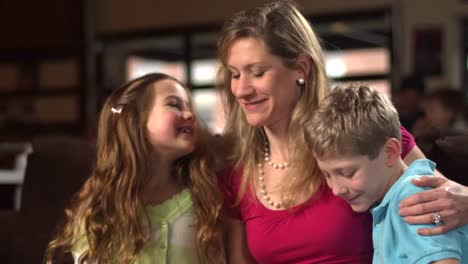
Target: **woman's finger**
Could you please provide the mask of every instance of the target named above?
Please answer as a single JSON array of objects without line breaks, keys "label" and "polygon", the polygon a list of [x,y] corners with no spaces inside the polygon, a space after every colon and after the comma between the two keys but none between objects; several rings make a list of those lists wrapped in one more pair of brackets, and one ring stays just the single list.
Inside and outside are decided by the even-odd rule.
[{"label": "woman's finger", "polygon": [[412,180],[412,183],[417,186],[422,187],[429,187],[436,188],[441,186],[448,181],[447,180],[447,179],[442,177],[434,176],[421,176],[423,177],[416,178]]},{"label": "woman's finger", "polygon": [[428,236],[437,235],[443,234],[453,229],[455,227],[450,227],[449,225],[445,224],[439,226],[435,226],[432,228],[424,228],[418,229],[417,233],[424,236]]},{"label": "woman's finger", "polygon": [[434,208],[434,204],[429,202],[435,202],[441,197],[439,193],[440,191],[436,189],[432,189],[414,194],[406,198],[400,202],[400,208],[399,212],[401,216],[416,215],[433,212],[436,209],[441,209],[439,208]]},{"label": "woman's finger", "polygon": [[425,215],[412,216],[408,216],[403,218],[405,222],[406,222],[409,224],[431,224],[434,222],[434,218],[433,214],[423,214]]},{"label": "woman's finger", "polygon": [[441,220],[440,224],[435,224],[434,222],[434,227],[432,228],[422,228],[418,229],[418,234],[426,236],[436,235],[443,234],[447,232],[462,226],[464,224],[459,221],[458,221],[456,217],[453,217],[455,212],[449,213],[449,215],[444,215],[442,211],[440,214],[441,215],[440,220]]},{"label": "woman's finger", "polygon": [[425,214],[416,216],[412,216],[404,217],[404,221],[410,224],[416,224],[433,225],[433,227],[429,227],[423,228],[418,229],[418,233],[422,235],[435,235],[442,234],[449,231],[459,227],[463,225],[456,217],[456,211],[454,210],[439,211],[439,223],[436,223],[436,214],[434,213]]}]

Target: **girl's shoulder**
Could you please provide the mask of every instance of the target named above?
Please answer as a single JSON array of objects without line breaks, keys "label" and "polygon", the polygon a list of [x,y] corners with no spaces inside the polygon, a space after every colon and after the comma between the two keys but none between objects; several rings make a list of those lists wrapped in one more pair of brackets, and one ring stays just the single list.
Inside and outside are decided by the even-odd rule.
[{"label": "girl's shoulder", "polygon": [[187,187],[181,191],[173,195],[172,197],[157,205],[149,205],[145,206],[145,209],[151,219],[156,219],[159,221],[163,219],[170,221],[182,215],[188,211],[192,207],[193,203],[190,191]]}]

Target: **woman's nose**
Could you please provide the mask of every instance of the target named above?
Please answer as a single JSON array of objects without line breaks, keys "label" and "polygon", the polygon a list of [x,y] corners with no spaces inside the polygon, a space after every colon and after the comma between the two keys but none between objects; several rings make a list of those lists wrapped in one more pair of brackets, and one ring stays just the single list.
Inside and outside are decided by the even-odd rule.
[{"label": "woman's nose", "polygon": [[238,78],[240,79],[234,81],[231,85],[232,85],[232,91],[236,98],[243,98],[248,96],[252,94],[253,92],[253,87],[252,87],[248,78],[242,77]]}]

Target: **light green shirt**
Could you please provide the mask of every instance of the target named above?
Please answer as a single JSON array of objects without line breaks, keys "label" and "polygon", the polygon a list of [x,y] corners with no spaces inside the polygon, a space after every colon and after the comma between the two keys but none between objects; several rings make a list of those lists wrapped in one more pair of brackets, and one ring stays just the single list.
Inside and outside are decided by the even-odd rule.
[{"label": "light green shirt", "polygon": [[[195,226],[196,220],[192,204],[190,193],[188,189],[184,189],[183,191],[175,195],[170,199],[159,205],[153,206],[146,206],[146,210],[149,216],[152,228],[153,239],[147,244],[138,257],[134,264],[151,264],[155,263],[162,264],[195,264],[200,263],[197,255]],[[75,247],[73,251],[73,255],[76,263],[81,255],[86,251],[87,247],[86,241],[81,240]]]}]

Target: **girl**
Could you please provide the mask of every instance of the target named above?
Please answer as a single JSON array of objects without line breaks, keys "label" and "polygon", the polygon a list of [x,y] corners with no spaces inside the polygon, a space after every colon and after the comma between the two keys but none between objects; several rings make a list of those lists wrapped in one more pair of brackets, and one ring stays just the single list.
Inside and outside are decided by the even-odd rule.
[{"label": "girl", "polygon": [[131,81],[113,92],[106,101],[100,115],[98,131],[98,150],[96,164],[91,176],[76,195],[66,212],[67,220],[63,230],[49,245],[46,255],[46,263],[52,263],[59,249],[72,252],[76,263],[223,263],[224,259],[221,240],[221,221],[220,211],[222,206],[218,186],[213,175],[214,167],[209,149],[200,145],[206,146],[209,135],[201,126],[191,109],[189,91],[177,80],[165,74],[152,73]]}]

